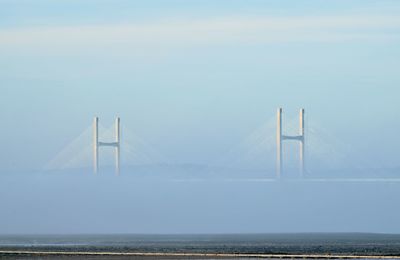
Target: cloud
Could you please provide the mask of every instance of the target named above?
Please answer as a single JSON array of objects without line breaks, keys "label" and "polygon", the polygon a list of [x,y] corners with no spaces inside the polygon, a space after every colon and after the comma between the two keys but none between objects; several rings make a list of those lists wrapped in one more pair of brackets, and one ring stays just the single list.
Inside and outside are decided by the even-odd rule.
[{"label": "cloud", "polygon": [[0,29],[0,50],[5,49],[26,48],[30,49],[44,48],[44,50],[55,49],[67,49],[107,47],[123,47],[128,48],[137,47],[141,48],[158,47],[189,46],[194,45],[243,44],[248,45],[274,43],[307,42],[379,41],[399,40],[400,17],[392,16],[381,16],[360,15],[356,16],[345,16],[261,17],[225,17],[199,20],[181,19],[159,21],[155,23],[142,23],[107,25],[93,25],[21,28]]}]

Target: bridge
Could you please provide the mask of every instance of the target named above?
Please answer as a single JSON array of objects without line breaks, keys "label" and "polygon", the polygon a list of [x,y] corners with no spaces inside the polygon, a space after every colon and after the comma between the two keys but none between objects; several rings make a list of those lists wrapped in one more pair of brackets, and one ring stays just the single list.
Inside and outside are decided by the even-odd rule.
[{"label": "bridge", "polygon": [[[226,153],[212,162],[206,168],[210,169],[215,166],[230,172],[253,172],[257,170],[260,174],[252,176],[246,176],[250,179],[273,178],[270,171],[275,171],[275,178],[294,178],[293,172],[297,172],[297,178],[310,177],[317,166],[327,170],[331,170],[338,165],[348,169],[356,168],[359,164],[351,168],[352,158],[345,152],[347,149],[339,146],[344,144],[333,134],[329,134],[324,128],[309,120],[305,120],[305,109],[300,109],[299,116],[283,120],[283,109],[279,108],[275,117],[269,120],[249,134],[245,138]],[[172,168],[174,164],[165,156],[161,154],[154,147],[125,126],[121,128],[121,121],[118,116],[111,127],[104,127],[99,122],[99,118],[95,117],[91,126],[84,131],[76,139],[72,141],[45,166],[47,170],[61,170],[77,168],[88,168],[92,165],[93,172],[98,173],[101,165],[106,166],[113,165],[116,174],[120,173],[122,167],[146,165],[161,165]],[[294,144],[298,144],[298,148],[294,149]]]}]

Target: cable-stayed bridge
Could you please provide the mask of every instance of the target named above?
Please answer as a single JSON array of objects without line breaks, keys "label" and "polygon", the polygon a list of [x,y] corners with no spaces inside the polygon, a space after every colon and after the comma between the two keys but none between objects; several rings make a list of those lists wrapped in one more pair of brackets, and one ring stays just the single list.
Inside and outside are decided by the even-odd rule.
[{"label": "cable-stayed bridge", "polygon": [[[93,125],[91,125],[86,127],[84,131],[67,145],[51,160],[46,164],[45,169],[52,170],[60,170],[86,168],[93,168],[93,152],[94,144],[93,129]],[[120,157],[120,162],[122,166],[139,165],[148,165],[162,163],[168,163],[167,159],[143,139],[136,135],[128,128],[122,125],[120,130],[121,134]],[[98,163],[102,166],[109,166],[114,164],[114,155],[112,150],[100,146],[105,146],[104,144],[110,143],[111,144],[115,142],[115,126],[113,125],[105,127],[100,121],[98,124],[98,140],[100,140]]]},{"label": "cable-stayed bridge", "polygon": [[[282,110],[278,110],[278,117],[273,117],[252,132],[225,154],[204,166],[196,166],[184,164],[179,165],[170,163],[168,159],[158,152],[156,148],[135,134],[123,124],[120,129],[118,117],[116,125],[105,127],[96,117],[95,124],[88,127],[77,137],[66,146],[44,167],[49,170],[88,169],[92,167],[96,173],[99,166],[106,167],[116,164],[116,172],[119,172],[119,168],[140,167],[152,167],[153,171],[163,171],[163,168],[172,171],[180,167],[196,168],[207,177],[211,172],[213,176],[237,176],[241,174],[247,178],[274,178],[276,171],[278,177],[282,175],[286,178],[310,177],[322,172],[318,177],[333,177],[329,174],[336,172],[361,172],[365,169],[371,169],[366,161],[354,158],[351,148],[328,131],[311,120],[304,120],[304,109],[300,112],[300,121],[298,117],[282,118]],[[297,143],[291,142],[282,143],[282,140],[293,140],[301,142],[300,151]],[[374,172],[372,177],[379,177],[379,172]]]}]

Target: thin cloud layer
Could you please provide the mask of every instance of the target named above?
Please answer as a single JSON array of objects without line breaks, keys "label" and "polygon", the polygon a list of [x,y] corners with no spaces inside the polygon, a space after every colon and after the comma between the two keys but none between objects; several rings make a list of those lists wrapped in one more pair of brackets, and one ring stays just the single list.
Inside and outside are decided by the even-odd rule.
[{"label": "thin cloud layer", "polygon": [[330,42],[353,41],[382,41],[399,40],[400,18],[392,16],[383,16],[360,15],[356,16],[298,17],[225,17],[217,19],[161,21],[157,23],[139,24],[93,25],[54,27],[7,29],[0,30],[0,48],[33,47],[65,47],[72,48],[92,46],[108,46],[112,45],[129,46],[168,46],[200,44],[256,44],[296,42]]}]

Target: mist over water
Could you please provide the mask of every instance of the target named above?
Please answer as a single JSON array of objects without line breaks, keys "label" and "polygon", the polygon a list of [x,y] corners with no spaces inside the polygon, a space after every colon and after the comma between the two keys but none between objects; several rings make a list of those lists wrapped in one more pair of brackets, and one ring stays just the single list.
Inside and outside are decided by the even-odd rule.
[{"label": "mist over water", "polygon": [[[229,150],[207,163],[186,163],[171,159],[125,125],[122,117],[121,162],[120,174],[116,176],[114,148],[102,146],[99,152],[99,174],[93,174],[93,134],[91,125],[73,138],[40,169],[35,170],[3,171],[0,177],[0,195],[3,211],[0,224],[1,234],[205,234],[334,232],[359,232],[398,233],[397,220],[400,216],[400,211],[395,205],[395,200],[400,194],[400,179],[396,168],[384,167],[377,162],[366,161],[332,133],[306,117],[305,141],[305,154],[306,170],[302,178],[299,171],[298,142],[285,141],[283,148],[283,170],[281,178],[277,178],[275,170],[276,150],[276,123],[274,117],[247,134]],[[283,118],[284,134],[296,135],[298,128],[298,117]],[[99,126],[100,142],[110,142],[114,140],[114,126]]]},{"label": "mist over water", "polygon": [[131,172],[126,172],[117,178],[112,171],[102,172],[96,176],[89,172],[67,172],[61,174],[39,173],[23,173],[16,175],[2,175],[0,185],[1,189],[2,213],[1,229],[3,234],[35,234],[39,233],[62,234],[153,233],[258,233],[301,232],[376,232],[393,233],[400,232],[396,224],[400,214],[395,202],[399,194],[400,182],[350,182],[346,181],[328,182],[312,182],[300,180],[264,181],[194,179],[174,180],[151,178]]}]

